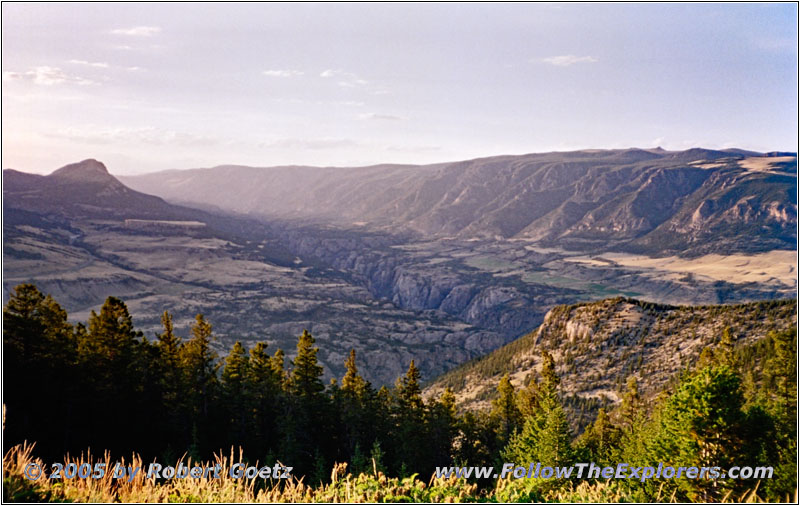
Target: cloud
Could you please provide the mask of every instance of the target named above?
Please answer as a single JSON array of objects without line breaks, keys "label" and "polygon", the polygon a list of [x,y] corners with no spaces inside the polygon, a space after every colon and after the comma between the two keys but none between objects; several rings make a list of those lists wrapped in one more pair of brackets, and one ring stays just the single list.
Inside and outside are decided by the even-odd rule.
[{"label": "cloud", "polygon": [[161,28],[154,26],[136,26],[136,27],[112,29],[110,33],[117,35],[131,36],[140,37],[149,37],[161,32]]},{"label": "cloud", "polygon": [[561,56],[555,56],[544,58],[540,61],[556,66],[569,66],[580,63],[594,63],[598,61],[597,59],[591,56],[559,55]]},{"label": "cloud", "polygon": [[218,139],[191,133],[160,129],[155,127],[127,128],[108,128],[90,126],[82,128],[72,127],[61,129],[50,134],[49,137],[63,138],[73,141],[94,144],[131,143],[163,146],[161,145],[206,146],[219,143]]},{"label": "cloud", "polygon": [[3,81],[23,81],[30,82],[36,85],[49,86],[64,84],[68,84],[87,85],[98,84],[97,82],[75,75],[68,74],[58,67],[42,66],[38,66],[24,72],[17,72],[9,71],[3,73]]},{"label": "cloud", "polygon": [[134,72],[144,70],[142,67],[136,66],[120,67],[122,66],[113,66],[107,63],[103,62],[92,62],[84,60],[73,59],[66,62],[70,64],[97,68],[112,69],[123,69],[127,71]]},{"label": "cloud", "polygon": [[99,68],[108,68],[110,64],[103,62],[91,62],[84,60],[71,59],[66,62],[71,64],[87,66]]},{"label": "cloud", "polygon": [[392,121],[396,121],[405,120],[406,118],[399,116],[391,115],[387,114],[373,113],[367,113],[359,115],[359,119],[364,120],[375,120]]},{"label": "cloud", "polygon": [[285,138],[268,141],[259,142],[259,147],[265,148],[293,149],[298,150],[322,150],[333,149],[356,146],[357,144],[354,140],[342,138]]},{"label": "cloud", "polygon": [[342,87],[346,87],[350,88],[367,86],[370,82],[363,79],[353,73],[335,69],[328,69],[319,74],[321,78],[339,78],[338,85]]},{"label": "cloud", "polygon": [[362,107],[366,105],[364,102],[360,101],[334,101],[329,104],[340,106],[353,107]]},{"label": "cloud", "polygon": [[285,78],[296,77],[304,75],[304,72],[296,70],[263,70],[262,74],[269,77],[274,77]]},{"label": "cloud", "polygon": [[443,149],[441,146],[433,145],[421,145],[415,146],[395,145],[391,145],[384,148],[388,151],[394,152],[413,153],[428,153],[439,152]]}]

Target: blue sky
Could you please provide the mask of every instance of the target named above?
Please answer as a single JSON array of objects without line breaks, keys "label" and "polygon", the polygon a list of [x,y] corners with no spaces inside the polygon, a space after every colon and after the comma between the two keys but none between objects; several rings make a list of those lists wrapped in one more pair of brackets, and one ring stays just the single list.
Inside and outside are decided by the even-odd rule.
[{"label": "blue sky", "polygon": [[43,4],[3,3],[2,25],[3,167],[43,173],[88,156],[104,161],[112,173],[127,174],[234,163],[263,166],[287,164],[356,165],[379,163],[428,163],[494,155],[591,148],[662,147],[669,149],[738,147],[763,151],[797,149],[797,4],[402,4]]}]

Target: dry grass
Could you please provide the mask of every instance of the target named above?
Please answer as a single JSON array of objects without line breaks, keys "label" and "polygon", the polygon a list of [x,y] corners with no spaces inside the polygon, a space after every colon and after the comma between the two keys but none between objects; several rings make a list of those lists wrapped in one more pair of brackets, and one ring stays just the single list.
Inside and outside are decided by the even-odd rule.
[{"label": "dry grass", "polygon": [[770,172],[774,170],[774,166],[779,163],[790,163],[796,160],[796,157],[792,156],[788,156],[784,157],[754,157],[743,159],[738,162],[739,166],[752,172]]},{"label": "dry grass", "polygon": [[[354,476],[346,472],[347,464],[337,464],[332,471],[331,483],[314,487],[294,478],[284,480],[236,479],[230,477],[229,473],[231,464],[243,461],[240,450],[239,458],[235,458],[233,451],[228,456],[216,455],[214,461],[201,463],[180,459],[175,465],[183,464],[191,468],[194,464],[204,467],[220,465],[220,478],[209,477],[162,480],[146,477],[146,464],[136,455],[127,460],[120,460],[120,464],[143,468],[133,480],[114,478],[109,470],[101,479],[80,478],[48,480],[42,477],[35,481],[26,479],[24,473],[26,466],[31,463],[38,464],[48,476],[51,471],[41,460],[33,456],[33,445],[15,446],[5,454],[3,464],[4,502],[135,502],[276,503],[343,502],[350,503],[373,502],[464,502],[477,499],[477,486],[455,478],[445,479],[432,479],[427,485],[414,476],[404,479],[390,478],[379,472]],[[63,463],[88,464],[93,468],[96,463],[106,463],[107,470],[115,464],[107,452],[100,460],[85,453],[76,458],[67,456]]]},{"label": "dry grass", "polygon": [[705,281],[722,280],[735,283],[780,283],[789,287],[796,287],[796,251],[775,250],[769,252],[750,255],[739,254],[729,255],[710,254],[694,259],[685,259],[674,256],[658,258],[620,253],[605,253],[602,258],[594,258],[587,256],[579,256],[565,259],[566,261],[601,266],[605,266],[609,261],[626,268],[644,272],[652,272],[655,277],[661,275],[668,279],[668,274],[673,273],[683,276],[691,274]]},{"label": "dry grass", "polygon": [[[216,455],[213,462],[199,463],[181,459],[175,464],[210,466],[218,465],[222,467],[221,477],[194,478],[163,480],[147,478],[142,471],[132,480],[113,478],[109,471],[102,479],[82,478],[48,480],[42,477],[33,482],[25,478],[24,471],[28,464],[36,463],[49,473],[41,460],[33,457],[33,444],[15,446],[5,454],[3,461],[3,502],[101,502],[144,503],[159,502],[198,503],[357,503],[402,502],[432,503],[437,502],[562,502],[583,503],[636,502],[644,500],[614,481],[600,482],[561,483],[545,480],[498,480],[493,490],[481,493],[476,485],[453,477],[446,479],[432,477],[428,484],[413,476],[405,479],[390,478],[378,471],[355,476],[346,472],[347,464],[335,464],[329,484],[312,486],[299,479],[273,481],[231,478],[228,474],[231,464],[242,461],[241,454],[237,460],[232,450],[228,456]],[[100,460],[86,454],[74,458],[67,456],[64,463],[86,464],[105,463],[107,468],[115,463],[107,452]],[[756,488],[738,497],[726,497],[723,502],[760,502]],[[659,491],[653,502],[676,503],[676,496]],[[146,464],[136,455],[120,463],[146,468]]]}]

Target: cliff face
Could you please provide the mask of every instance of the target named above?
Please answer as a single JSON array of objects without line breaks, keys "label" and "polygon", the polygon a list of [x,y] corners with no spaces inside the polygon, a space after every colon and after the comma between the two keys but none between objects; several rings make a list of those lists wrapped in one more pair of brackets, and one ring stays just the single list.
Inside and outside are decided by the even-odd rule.
[{"label": "cliff face", "polygon": [[457,398],[469,408],[487,408],[502,375],[508,373],[517,389],[527,384],[541,368],[541,351],[546,350],[553,355],[561,382],[559,388],[563,399],[573,407],[583,399],[593,402],[595,406],[617,404],[629,377],[635,377],[643,396],[660,391],[685,368],[694,364],[703,349],[716,345],[727,328],[739,346],[751,344],[765,337],[770,331],[787,329],[795,325],[796,300],[759,302],[737,305],[711,306],[673,306],[653,304],[625,298],[614,298],[591,303],[556,307],[547,313],[542,324],[535,330],[487,355],[456,368],[433,381],[426,389],[426,395],[438,396],[445,387],[453,388]]}]

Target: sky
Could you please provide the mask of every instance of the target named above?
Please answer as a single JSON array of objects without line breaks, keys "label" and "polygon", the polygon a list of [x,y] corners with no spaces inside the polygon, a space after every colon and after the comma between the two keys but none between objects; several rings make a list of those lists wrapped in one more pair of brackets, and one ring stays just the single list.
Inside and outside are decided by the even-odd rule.
[{"label": "sky", "polygon": [[231,164],[349,166],[383,163],[432,163],[498,155],[595,148],[660,147],[677,150],[693,147],[796,151],[798,136],[797,5],[792,3],[632,4],[410,4],[2,3],[2,167],[43,174],[88,157],[103,161],[114,175]]}]

